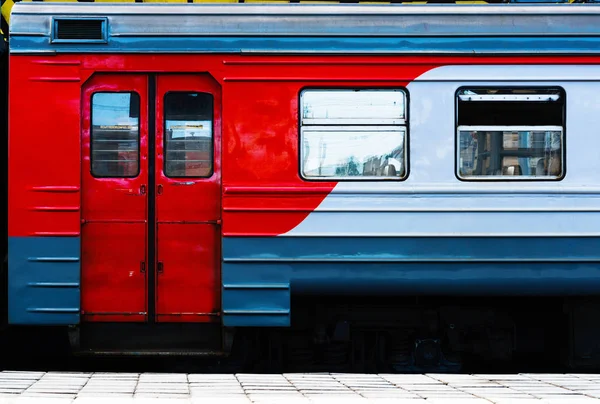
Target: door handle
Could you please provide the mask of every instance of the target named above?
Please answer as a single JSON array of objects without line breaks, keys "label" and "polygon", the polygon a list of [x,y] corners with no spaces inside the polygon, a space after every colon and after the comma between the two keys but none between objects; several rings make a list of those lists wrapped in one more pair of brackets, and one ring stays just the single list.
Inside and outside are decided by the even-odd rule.
[{"label": "door handle", "polygon": [[144,184],[142,185],[141,185],[140,189],[140,193],[141,195],[145,195],[146,193],[146,185]]},{"label": "door handle", "polygon": [[157,269],[158,274],[162,274],[164,271],[163,263],[162,262],[158,262]]},{"label": "door handle", "polygon": [[157,187],[157,193],[158,195],[162,195],[163,189],[163,187],[160,183]]},{"label": "door handle", "polygon": [[141,273],[145,273],[146,271],[146,264],[143,260],[140,264],[140,271]]}]

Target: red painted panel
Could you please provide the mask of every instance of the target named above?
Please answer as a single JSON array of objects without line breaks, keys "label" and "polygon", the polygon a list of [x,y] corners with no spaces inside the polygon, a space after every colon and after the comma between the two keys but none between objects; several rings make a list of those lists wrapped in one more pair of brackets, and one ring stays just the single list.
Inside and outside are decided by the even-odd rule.
[{"label": "red painted panel", "polygon": [[[220,164],[221,136],[221,94],[219,86],[209,75],[159,75],[157,79],[156,104],[156,205],[158,272],[156,280],[156,305],[157,321],[189,321],[196,322],[214,321],[220,309],[219,286],[220,271],[217,247],[220,243],[220,227],[217,223],[221,216],[221,168]],[[196,153],[190,157],[206,160],[209,153],[213,154],[212,170],[191,168],[192,175],[204,174],[205,178],[197,177],[168,177],[165,172],[165,139],[167,131],[165,117],[165,95],[179,92],[188,93],[204,93],[212,95],[212,146],[202,153]],[[190,122],[193,117],[182,120]]]},{"label": "red painted panel", "polygon": [[[9,127],[9,194],[9,236],[78,236],[80,231],[80,109],[81,86],[79,80],[79,65],[59,66],[35,63],[42,57],[10,57]],[[44,77],[44,82],[38,79]]]},{"label": "red painted panel", "polygon": [[217,321],[220,309],[220,281],[218,261],[220,254],[218,246],[218,228],[211,224],[159,224],[157,233],[159,270],[157,277],[158,288],[156,298],[156,305],[157,321],[184,321],[188,322]]},{"label": "red painted panel", "polygon": [[[128,79],[141,72],[192,74],[200,69],[220,86],[223,97],[223,168],[222,175],[224,188],[253,187],[293,188],[310,191],[315,185],[298,177],[297,122],[298,90],[307,86],[343,86],[365,84],[386,86],[409,82],[428,70],[444,65],[563,64],[567,70],[569,64],[600,64],[599,57],[558,57],[534,56],[512,57],[451,56],[360,56],[212,55],[190,54],[168,55],[150,54],[84,55],[12,55],[10,63],[9,215],[9,236],[28,236],[36,234],[78,234],[80,225],[80,161],[81,89],[87,77],[98,72],[127,74]],[[285,193],[274,192],[266,200],[260,191],[240,194],[225,194],[223,224],[225,232],[230,235],[258,234],[275,235],[287,232],[304,220],[306,214],[321,203],[336,183],[318,184],[330,190],[298,198]],[[279,210],[279,217],[274,221],[268,210]]]},{"label": "red painted panel", "polygon": [[[108,75],[100,74],[92,77],[85,85],[82,94],[82,194],[82,301],[83,319],[87,321],[145,321],[147,308],[146,290],[147,198],[148,171],[147,156],[148,152],[147,137],[147,77],[143,75]],[[114,119],[127,121],[123,113],[108,99],[96,102],[95,111],[91,110],[93,93],[136,92],[139,96],[139,172],[131,178],[97,177],[92,174],[91,157],[91,136],[92,116],[97,131],[117,131],[104,139],[123,138],[122,130]],[[123,169],[122,159],[136,159],[135,153],[120,151],[101,158],[119,161],[114,168]],[[114,141],[109,147],[100,142],[95,145],[97,151],[104,149],[114,150]],[[121,144],[117,142],[118,150],[122,149]]]},{"label": "red painted panel", "polygon": [[[156,106],[156,165],[155,169],[156,177],[156,213],[158,222],[214,222],[220,218],[221,196],[220,184],[221,180],[220,154],[221,148],[221,92],[218,84],[208,75],[163,75],[157,77]],[[175,92],[190,92],[207,93],[213,95],[213,167],[212,174],[207,178],[186,177],[174,178],[168,177],[164,172],[165,158],[165,146],[164,142],[165,132],[164,99],[166,94]]]},{"label": "red painted panel", "polygon": [[81,305],[83,320],[88,321],[146,321],[146,227],[145,223],[106,223],[86,223],[82,229]]},{"label": "red painted panel", "polygon": [[[110,75],[100,74],[92,77],[85,85],[82,97],[82,165],[82,187],[83,195],[82,218],[86,221],[145,221],[147,213],[147,184],[148,172],[147,155],[148,151],[147,136],[147,108],[141,107],[147,105],[147,77],[143,75]],[[140,98],[139,137],[139,172],[134,178],[119,178],[103,177],[99,178],[92,175],[90,155],[91,125],[91,101],[93,94],[103,92],[136,92]],[[119,158],[133,158],[137,157],[123,153]],[[110,110],[111,106],[102,106]]]}]

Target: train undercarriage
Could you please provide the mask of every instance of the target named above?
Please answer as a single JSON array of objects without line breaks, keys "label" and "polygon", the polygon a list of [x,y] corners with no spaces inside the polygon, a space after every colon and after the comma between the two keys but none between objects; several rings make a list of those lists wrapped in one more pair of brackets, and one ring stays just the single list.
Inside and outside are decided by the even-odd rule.
[{"label": "train undercarriage", "polygon": [[5,330],[3,337],[3,367],[26,363],[35,368],[35,359],[23,363],[22,357],[36,358],[49,363],[71,363],[76,367],[83,361],[126,359],[129,366],[131,357],[158,361],[169,369],[168,363],[186,371],[185,364],[218,371],[273,372],[323,371],[328,372],[410,372],[537,371],[561,370],[598,371],[600,367],[600,327],[597,321],[600,310],[600,300],[579,298],[513,297],[421,297],[417,298],[341,297],[302,296],[294,299],[292,327],[286,328],[223,328],[218,324],[144,324],[86,323],[72,327],[11,327]]}]

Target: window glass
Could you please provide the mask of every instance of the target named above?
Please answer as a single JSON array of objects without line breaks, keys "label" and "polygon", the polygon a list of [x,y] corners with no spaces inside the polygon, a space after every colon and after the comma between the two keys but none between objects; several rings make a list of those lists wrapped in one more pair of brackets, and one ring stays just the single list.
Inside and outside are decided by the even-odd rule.
[{"label": "window glass", "polygon": [[552,130],[479,130],[473,128],[459,131],[460,141],[460,147],[459,168],[461,177],[482,176],[500,176],[545,177],[556,178],[562,176],[562,132],[560,127]]},{"label": "window glass", "polygon": [[164,168],[165,174],[170,177],[208,177],[212,175],[213,163],[213,95],[205,93],[173,92],[165,95],[164,100],[165,132],[164,140],[165,144],[165,164]]},{"label": "window glass", "polygon": [[406,121],[405,117],[406,97],[404,91],[397,89],[317,89],[303,91],[301,95],[300,148],[301,175],[306,179],[366,180],[400,180],[406,178]]},{"label": "window glass", "polygon": [[564,177],[564,140],[565,92],[560,88],[471,88],[459,90],[457,99],[458,175],[461,179],[541,180],[558,179]]},{"label": "window glass", "polygon": [[97,177],[136,177],[139,172],[139,120],[140,102],[138,93],[106,93],[93,93],[92,100],[91,155],[91,173]]},{"label": "window glass", "polygon": [[305,91],[302,96],[303,100],[302,117],[304,123],[318,123],[341,122],[353,124],[368,123],[381,124],[385,122],[403,122],[405,116],[404,93],[400,90],[363,90],[357,91],[351,90],[317,90]]},{"label": "window glass", "polygon": [[404,176],[404,131],[349,131],[305,131],[303,141],[303,176],[308,177],[377,177],[398,178]]}]

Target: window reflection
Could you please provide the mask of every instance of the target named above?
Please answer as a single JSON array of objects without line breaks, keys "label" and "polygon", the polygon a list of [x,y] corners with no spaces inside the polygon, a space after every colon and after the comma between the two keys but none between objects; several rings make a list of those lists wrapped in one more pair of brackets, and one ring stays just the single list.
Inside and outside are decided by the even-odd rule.
[{"label": "window reflection", "polygon": [[562,150],[563,146],[562,131],[559,127],[552,130],[478,130],[474,128],[467,130],[459,129],[460,148],[459,153],[459,172],[461,177],[484,176],[509,176],[558,178],[562,176]]},{"label": "window reflection", "polygon": [[398,179],[404,177],[404,130],[381,132],[359,132],[341,131],[337,132],[315,131],[305,131],[303,138],[303,173],[305,177],[374,177]]},{"label": "window reflection", "polygon": [[98,177],[136,177],[139,172],[139,120],[140,102],[138,93],[110,93],[95,93],[92,97],[91,156],[91,174]]},{"label": "window reflection", "polygon": [[213,108],[213,98],[211,94],[181,92],[183,93],[169,93],[164,96],[165,134],[165,164],[164,168],[165,174],[170,177],[208,177],[212,175],[213,165],[213,124],[212,120]]}]

